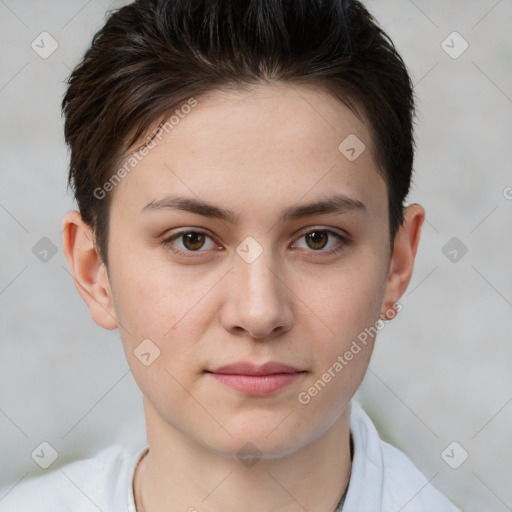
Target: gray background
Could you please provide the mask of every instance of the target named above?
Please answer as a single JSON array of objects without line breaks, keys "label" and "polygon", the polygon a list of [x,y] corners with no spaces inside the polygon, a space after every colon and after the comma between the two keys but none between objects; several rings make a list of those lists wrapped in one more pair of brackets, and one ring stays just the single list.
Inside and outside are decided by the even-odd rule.
[{"label": "gray background", "polygon": [[[377,347],[358,397],[376,423],[383,438],[402,449],[434,485],[468,511],[512,511],[512,403],[512,270],[512,171],[512,42],[511,37],[512,1],[373,0],[365,2],[398,47],[415,81],[418,101],[416,176],[409,202],[419,202],[428,211],[411,286],[401,300],[404,309],[379,335]],[[104,21],[106,11],[126,3],[101,0],[0,0],[0,95],[1,117],[0,258],[0,487],[4,488],[0,501],[20,481],[45,472],[29,456],[42,441],[50,442],[60,456],[47,471],[57,469],[72,460],[86,457],[115,442],[138,446],[146,440],[141,395],[129,372],[117,331],[104,331],[91,321],[86,306],[76,291],[61,248],[61,219],[74,205],[66,186],[68,156],[63,140],[60,107],[65,80]],[[44,60],[30,46],[43,30],[49,32],[60,47]],[[455,30],[470,44],[463,54],[453,59],[441,44]],[[31,249],[45,236],[58,250],[46,263],[39,260]],[[470,457],[455,470],[440,455],[453,440],[459,444],[449,454],[454,465],[466,450]],[[458,261],[453,262],[442,251],[451,237],[458,237]],[[462,49],[461,41],[450,37],[447,41],[452,53]],[[468,252],[461,257],[462,243]]]}]

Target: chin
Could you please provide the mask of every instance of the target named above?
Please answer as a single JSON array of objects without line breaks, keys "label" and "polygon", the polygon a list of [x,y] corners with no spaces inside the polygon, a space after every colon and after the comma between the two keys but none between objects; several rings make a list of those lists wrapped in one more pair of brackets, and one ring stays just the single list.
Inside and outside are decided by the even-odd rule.
[{"label": "chin", "polygon": [[207,445],[212,450],[227,457],[236,457],[242,460],[245,457],[255,457],[265,459],[277,459],[290,455],[308,444],[316,437],[311,431],[301,432],[295,422],[291,421],[287,424],[286,414],[272,417],[272,421],[258,421],[251,415],[252,420],[235,423],[231,422],[227,428],[232,437],[224,436],[220,439],[205,439]]}]

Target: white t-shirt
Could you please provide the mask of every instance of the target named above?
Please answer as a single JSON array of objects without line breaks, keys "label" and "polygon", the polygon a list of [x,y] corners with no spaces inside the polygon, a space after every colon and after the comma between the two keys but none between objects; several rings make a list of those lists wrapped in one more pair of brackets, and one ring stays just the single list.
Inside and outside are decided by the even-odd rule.
[{"label": "white t-shirt", "polygon": [[[133,493],[133,478],[135,467],[148,448],[130,449],[120,445],[113,445],[99,452],[91,458],[77,461],[43,475],[19,483],[15,487],[0,489],[0,512],[136,512]],[[401,451],[381,440],[371,420],[359,404],[353,399],[350,422],[350,427],[354,449],[351,478],[342,512],[461,512],[435,489]],[[202,510],[198,504],[197,510]]]}]

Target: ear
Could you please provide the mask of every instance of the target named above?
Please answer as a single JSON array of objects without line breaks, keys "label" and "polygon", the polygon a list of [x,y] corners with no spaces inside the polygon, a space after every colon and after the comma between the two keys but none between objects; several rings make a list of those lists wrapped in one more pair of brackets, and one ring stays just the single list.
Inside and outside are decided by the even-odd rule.
[{"label": "ear", "polygon": [[94,236],[91,228],[84,223],[78,211],[71,211],[63,218],[63,249],[78,291],[88,306],[92,318],[98,325],[107,329],[114,329],[118,327],[117,319],[113,303],[111,290],[106,267],[100,257],[94,242]]},{"label": "ear", "polygon": [[395,238],[393,251],[390,264],[381,311],[381,319],[386,320],[391,311],[393,318],[396,314],[396,303],[406,290],[411,278],[414,264],[415,257],[420,238],[421,230],[425,216],[425,210],[418,204],[413,204],[404,209],[404,220],[397,233]]}]

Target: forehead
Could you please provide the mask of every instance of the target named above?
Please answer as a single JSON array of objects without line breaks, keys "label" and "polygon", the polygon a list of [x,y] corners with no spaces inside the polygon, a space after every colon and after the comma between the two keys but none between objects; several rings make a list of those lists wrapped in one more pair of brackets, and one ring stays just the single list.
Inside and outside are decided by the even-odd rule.
[{"label": "forehead", "polygon": [[141,207],[170,193],[216,199],[220,203],[228,203],[241,212],[251,206],[261,210],[262,204],[282,206],[283,196],[288,197],[287,203],[316,198],[335,192],[343,193],[356,199],[377,203],[386,203],[386,189],[374,158],[369,127],[342,102],[323,90],[301,85],[275,84],[253,86],[247,89],[216,90],[196,98],[193,108],[177,109],[169,130],[154,138],[149,150],[128,175],[113,191],[113,196],[130,197],[130,202]]}]

